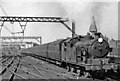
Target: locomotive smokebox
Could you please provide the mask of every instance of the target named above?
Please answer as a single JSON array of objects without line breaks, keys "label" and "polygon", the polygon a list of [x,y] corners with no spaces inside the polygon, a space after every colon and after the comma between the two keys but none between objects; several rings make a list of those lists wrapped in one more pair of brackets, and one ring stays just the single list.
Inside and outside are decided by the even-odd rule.
[{"label": "locomotive smokebox", "polygon": [[75,22],[76,21],[72,20],[72,37],[75,37]]}]

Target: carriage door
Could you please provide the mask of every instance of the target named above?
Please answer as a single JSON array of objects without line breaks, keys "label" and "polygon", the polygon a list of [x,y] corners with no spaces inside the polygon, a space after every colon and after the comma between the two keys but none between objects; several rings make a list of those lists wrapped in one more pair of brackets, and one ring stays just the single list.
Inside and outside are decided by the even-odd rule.
[{"label": "carriage door", "polygon": [[78,46],[76,49],[76,62],[78,63],[82,61],[82,57],[81,50]]}]

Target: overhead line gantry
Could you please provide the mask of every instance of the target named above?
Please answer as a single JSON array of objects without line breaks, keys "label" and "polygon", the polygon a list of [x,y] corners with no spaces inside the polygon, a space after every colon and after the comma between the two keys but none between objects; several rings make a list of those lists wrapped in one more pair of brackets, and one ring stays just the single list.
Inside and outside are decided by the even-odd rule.
[{"label": "overhead line gantry", "polygon": [[[19,24],[21,28],[22,31],[18,33],[23,33],[23,37],[24,36],[24,32],[27,24],[27,22],[51,22],[60,23],[64,25],[67,29],[74,33],[76,32],[72,31],[72,30],[65,22],[69,21],[68,18],[56,17],[27,17],[13,16],[0,16],[0,22],[2,22],[0,25],[0,34],[2,29],[2,28],[5,22],[9,22],[14,23],[15,22],[19,22]],[[13,37],[7,37],[7,38],[12,39],[10,38],[15,38]],[[6,37],[2,37],[2,38],[6,38]],[[24,22],[24,24],[21,23]],[[17,33],[19,32],[14,32]],[[19,38],[18,37],[18,39],[19,39]]]},{"label": "overhead line gantry", "polygon": [[69,19],[64,19],[60,17],[24,17],[10,16],[0,16],[0,21],[5,22],[67,22],[68,20]]},{"label": "overhead line gantry", "polygon": [[[65,22],[69,21],[68,18],[56,17],[24,17],[10,16],[0,16],[0,22],[2,22],[1,26],[0,24],[2,30],[2,26],[4,25],[4,22],[11,22],[11,23],[15,22],[19,22],[20,25],[22,30],[21,34],[22,32],[23,34],[26,27],[27,23],[28,22],[56,22],[61,23],[69,30],[74,33],[76,32],[72,31],[72,30]],[[26,22],[23,26],[20,22]]]},{"label": "overhead line gantry", "polygon": [[23,36],[25,37],[21,36],[1,36],[0,38],[4,40],[19,39],[35,39],[41,44],[42,42],[41,39],[42,41],[41,37],[37,36]]}]

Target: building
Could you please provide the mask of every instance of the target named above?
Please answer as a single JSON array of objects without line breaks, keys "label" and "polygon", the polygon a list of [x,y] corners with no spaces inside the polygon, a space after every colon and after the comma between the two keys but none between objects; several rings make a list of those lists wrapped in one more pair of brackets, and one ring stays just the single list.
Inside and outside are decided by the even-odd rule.
[{"label": "building", "polygon": [[110,55],[114,56],[117,57],[115,56],[120,57],[120,40],[116,40],[112,39],[110,41],[109,39],[109,44],[112,49],[113,47],[113,49]]}]

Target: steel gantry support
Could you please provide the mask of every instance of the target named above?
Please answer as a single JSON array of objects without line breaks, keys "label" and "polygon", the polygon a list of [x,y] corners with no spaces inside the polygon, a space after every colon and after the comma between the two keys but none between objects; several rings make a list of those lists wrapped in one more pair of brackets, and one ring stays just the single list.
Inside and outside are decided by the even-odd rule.
[{"label": "steel gantry support", "polygon": [[23,36],[25,37],[21,36],[1,36],[0,39],[5,40],[9,39],[7,40],[15,39],[36,39],[41,45],[42,42],[42,40],[41,42],[42,38],[38,36]]},{"label": "steel gantry support", "polygon": [[[0,22],[3,22],[2,26],[1,24],[0,27],[1,25],[0,31],[0,35],[2,30],[2,29],[4,22],[8,22],[14,23],[15,22],[19,22],[19,24],[21,28],[22,31],[20,32],[16,32],[11,34],[19,33],[23,33],[23,37],[24,35],[24,33],[26,28],[27,22],[65,22],[69,20],[65,19],[64,19],[60,17],[24,17],[10,16],[0,16]],[[20,23],[22,22],[25,22],[25,24]]]},{"label": "steel gantry support", "polygon": [[24,39],[34,39],[38,41],[39,43],[39,44],[32,42],[22,42],[24,41],[20,42],[16,41],[17,42],[8,42],[2,41],[1,44],[2,42],[2,46],[13,45],[11,46],[15,45],[13,46],[17,45],[15,46],[19,45],[20,47],[23,46],[26,48],[26,44],[28,48],[28,45],[32,45],[31,46],[42,44],[42,38],[38,36],[1,36],[0,39],[3,40],[7,40],[16,39],[14,40],[21,39],[19,40]]},{"label": "steel gantry support", "polygon": [[20,32],[14,32],[11,34],[19,33],[23,33],[23,36],[21,37],[16,36],[10,37],[1,37],[1,39],[5,40],[6,39],[10,39],[8,40],[15,39],[32,39],[30,38],[34,39],[33,38],[40,42],[40,45],[42,43],[41,39],[42,41],[41,37],[24,37],[24,33],[26,28],[27,23],[30,22],[51,22],[60,23],[64,25],[68,30],[76,35],[77,35],[65,22],[69,21],[68,18],[56,17],[24,17],[10,16],[0,16],[0,22],[2,22],[2,24],[0,26],[1,27],[0,30],[0,37],[1,35],[2,28],[5,22],[9,22],[14,23],[15,22],[19,22],[19,24],[21,28],[22,31]]},{"label": "steel gantry support", "polygon": [[[55,22],[61,23],[69,30],[73,33],[76,33],[73,31],[72,30],[65,22],[70,21],[66,18],[58,17],[24,17],[10,16],[0,16],[0,22],[19,22],[19,23],[21,27],[22,30],[23,31],[18,33],[23,33],[24,36],[25,27],[26,29],[27,22]],[[20,22],[26,22],[23,26]]]},{"label": "steel gantry support", "polygon": [[9,16],[0,16],[0,21],[7,22],[67,22],[68,20],[69,19],[64,19],[60,17],[23,17]]},{"label": "steel gantry support", "polygon": [[24,35],[25,30],[27,23],[26,21],[24,25],[19,22],[20,28],[21,26],[22,31],[21,34],[22,32],[24,37]]},{"label": "steel gantry support", "polygon": [[1,35],[2,28],[4,24],[4,21],[1,21],[0,26],[0,37]]}]

